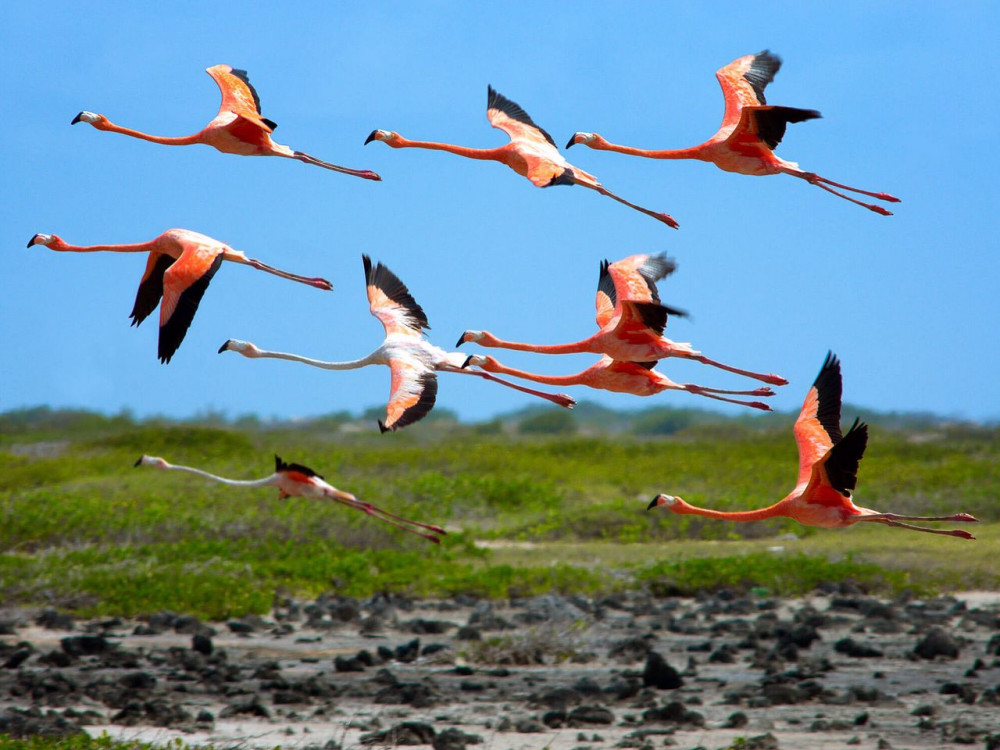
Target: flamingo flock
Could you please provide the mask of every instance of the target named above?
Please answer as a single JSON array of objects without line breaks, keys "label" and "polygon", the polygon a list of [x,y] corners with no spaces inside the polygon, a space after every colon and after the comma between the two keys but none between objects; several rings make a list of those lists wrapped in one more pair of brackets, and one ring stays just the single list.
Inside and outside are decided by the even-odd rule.
[{"label": "flamingo flock", "polygon": [[[664,335],[670,316],[685,317],[686,311],[661,302],[657,284],[675,271],[678,263],[664,253],[635,255],[601,263],[596,300],[596,333],[571,343],[542,345],[506,341],[482,330],[466,329],[457,342],[543,354],[593,353],[600,359],[577,374],[544,375],[505,366],[492,356],[448,352],[427,341],[428,318],[405,284],[386,266],[362,254],[369,310],[384,328],[384,341],[367,356],[348,361],[328,361],[263,349],[245,340],[228,338],[218,352],[233,351],[245,357],[287,360],[329,370],[345,370],[385,364],[391,371],[385,418],[376,420],[381,433],[392,432],[419,422],[435,407],[438,372],[475,376],[570,409],[576,401],[566,394],[540,391],[496,376],[501,375],[557,387],[581,386],[646,397],[674,390],[770,412],[764,400],[789,381],[779,375],[738,368],[707,357],[688,343],[672,341]],[[841,377],[839,361],[831,352],[807,396],[794,430],[801,460],[796,488],[777,504],[756,511],[722,512],[696,507],[673,495],[658,494],[648,507],[742,522],[784,515],[813,526],[837,528],[868,520],[899,528],[972,539],[967,531],[926,528],[905,522],[974,522],[973,516],[912,517],[874,511],[855,505],[851,498],[868,437],[867,426],[856,421],[846,434],[840,433]],[[723,170],[748,175],[789,174],[880,215],[892,215],[885,207],[850,196],[847,192],[891,203],[900,201],[889,193],[861,190],[803,170],[774,153],[788,125],[820,117],[818,111],[766,104],[764,91],[781,67],[781,59],[767,50],[739,58],[717,71],[725,102],[721,128],[707,141],[690,149],[650,150],[612,144],[596,133],[577,131],[566,144],[655,159],[695,159],[711,162]],[[324,278],[300,276],[274,268],[201,233],[173,228],[146,243],[73,245],[52,234],[35,234],[28,243],[60,252],[143,252],[149,254],[130,317],[137,326],[160,304],[159,361],[169,363],[182,343],[208,285],[223,261],[230,261],[323,290],[333,290]],[[439,142],[410,140],[392,130],[374,129],[363,144],[380,141],[392,148],[420,148],[504,164],[537,187],[580,185],[676,229],[680,225],[669,214],[645,208],[608,190],[594,175],[567,162],[550,134],[535,122],[520,105],[488,85],[486,120],[509,137],[509,143],[495,148],[474,148]],[[192,136],[156,136],[114,124],[104,115],[83,110],[71,121],[163,145],[208,145],[224,153],[248,156],[279,156],[374,182],[382,179],[378,173],[335,165],[271,140],[277,124],[263,116],[259,97],[244,70],[216,64],[206,70],[221,90],[222,101],[215,119]],[[258,480],[227,479],[196,468],[171,464],[159,457],[142,456],[135,465],[185,472],[238,488],[277,487],[280,496],[331,500],[438,544],[445,531],[440,526],[406,519],[330,485],[312,469],[275,457],[275,473]],[[675,382],[656,367],[675,356],[767,383],[766,387],[738,390]]]}]

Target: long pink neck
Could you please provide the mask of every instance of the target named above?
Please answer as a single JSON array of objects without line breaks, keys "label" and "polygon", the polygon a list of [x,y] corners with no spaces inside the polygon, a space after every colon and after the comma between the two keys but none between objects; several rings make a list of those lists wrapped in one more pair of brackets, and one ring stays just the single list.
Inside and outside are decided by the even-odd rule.
[{"label": "long pink neck", "polygon": [[105,251],[125,253],[134,252],[149,252],[155,249],[156,240],[141,243],[109,245],[94,245],[86,246],[72,245],[60,239],[58,239],[47,246],[51,249],[57,251],[80,252],[92,252]]},{"label": "long pink neck", "polygon": [[473,159],[501,161],[505,163],[505,148],[481,149],[466,147],[450,144],[433,142],[413,141],[399,136],[393,144],[397,148],[419,148],[442,151]]},{"label": "long pink neck", "polygon": [[709,518],[740,522],[757,521],[777,517],[788,516],[783,510],[782,502],[763,508],[754,510],[728,512],[696,507],[685,502],[678,507],[673,508],[674,512],[681,514],[697,515]]},{"label": "long pink neck", "polygon": [[597,353],[590,338],[582,341],[555,345],[538,345],[500,340],[495,338],[485,339],[478,342],[482,346],[506,349],[511,350],[550,354],[587,353]]},{"label": "long pink neck", "polygon": [[489,372],[503,374],[543,384],[558,386],[566,386],[586,384],[585,372],[571,375],[559,376],[538,374],[520,370],[503,365],[498,362],[493,361],[482,367]]},{"label": "long pink neck", "polygon": [[201,132],[188,136],[172,137],[151,135],[135,130],[116,125],[110,122],[107,122],[99,129],[111,132],[115,132],[152,142],[165,145],[189,145],[202,142],[202,134]]},{"label": "long pink neck", "polygon": [[597,140],[586,145],[597,150],[602,150],[625,154],[657,159],[702,159],[702,153],[699,147],[669,150],[649,150],[615,144],[602,140]]}]

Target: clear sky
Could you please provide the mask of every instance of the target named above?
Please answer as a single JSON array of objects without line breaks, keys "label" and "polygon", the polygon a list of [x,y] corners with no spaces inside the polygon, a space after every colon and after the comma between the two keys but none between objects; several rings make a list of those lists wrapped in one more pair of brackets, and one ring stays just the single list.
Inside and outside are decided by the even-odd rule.
[{"label": "clear sky", "polygon": [[[14,3],[3,11],[0,98],[6,140],[0,162],[0,412],[34,404],[185,417],[207,411],[293,418],[384,404],[390,384],[387,368],[330,373],[287,362],[249,360],[215,350],[229,337],[324,359],[357,359],[381,342],[382,326],[368,314],[360,254],[385,262],[407,284],[430,318],[432,341],[449,348],[466,328],[486,329],[504,338],[550,344],[581,339],[595,331],[593,301],[600,261],[642,252],[668,252],[680,269],[659,287],[665,302],[691,310],[691,321],[672,319],[667,334],[735,366],[781,373],[792,381],[772,400],[776,409],[797,409],[829,348],[842,358],[847,402],[882,410],[916,410],[974,419],[1000,418],[1000,263],[996,236],[998,111],[995,73],[1000,7],[994,2],[682,3],[230,3],[78,3]],[[566,156],[625,198],[675,216],[679,232],[579,187],[536,188],[501,164],[362,142],[373,128],[393,129],[411,138],[493,148],[507,141],[485,118],[487,84],[521,105],[562,146],[576,130],[597,131],[613,141],[655,149],[699,144],[718,128],[724,103],[713,72],[733,59],[767,48],[783,57],[784,66],[767,91],[768,103],[819,109],[823,119],[790,126],[777,153],[833,180],[902,197],[894,217],[880,217],[788,176],[735,176],[702,162],[648,160],[574,147]],[[35,232],[56,233],[75,244],[142,242],[173,226],[199,231],[283,269],[332,279],[335,292],[323,292],[228,263],[216,274],[182,346],[169,366],[156,361],[157,312],[136,330],[128,319],[145,256],[59,253],[24,245]],[[82,108],[102,113],[118,124],[162,135],[186,135],[201,129],[217,112],[220,94],[203,69],[220,62],[248,70],[279,142],[338,164],[379,171],[385,182],[369,182],[283,159],[235,157],[204,146],[170,148],[69,123]],[[531,397],[474,379],[441,375],[438,404],[476,420],[532,403]],[[752,380],[672,358],[660,366],[671,378],[724,388],[754,387]],[[681,392],[645,399],[576,388],[572,394],[614,407],[714,405]],[[579,372],[595,359],[588,355],[558,357],[493,351],[509,365],[551,373]]]}]

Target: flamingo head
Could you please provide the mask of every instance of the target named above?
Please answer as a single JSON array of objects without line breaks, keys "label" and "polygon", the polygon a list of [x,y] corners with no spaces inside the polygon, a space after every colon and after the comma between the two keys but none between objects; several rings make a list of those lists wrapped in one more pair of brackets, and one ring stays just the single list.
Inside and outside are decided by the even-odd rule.
[{"label": "flamingo head", "polygon": [[687,504],[680,497],[663,494],[657,494],[647,506],[647,511],[656,507],[665,506],[675,512],[680,512],[680,508]]},{"label": "flamingo head", "polygon": [[395,132],[381,129],[377,129],[372,131],[363,144],[366,145],[375,140],[383,141],[389,143],[399,138],[399,134]]},{"label": "flamingo head", "polygon": [[460,337],[456,345],[456,346],[460,346],[464,343],[471,342],[475,343],[481,341],[484,337],[485,333],[483,331],[471,330],[466,330]]},{"label": "flamingo head", "polygon": [[594,142],[599,136],[595,133],[583,132],[575,132],[567,144],[567,149],[577,144],[589,144]]},{"label": "flamingo head", "polygon": [[80,122],[83,122],[91,124],[99,128],[103,125],[108,122],[107,118],[103,115],[87,111],[82,111],[77,114],[71,122],[71,124],[76,124]]},{"label": "flamingo head", "polygon": [[134,463],[134,467],[145,466],[151,466],[160,469],[165,469],[169,468],[169,464],[162,458],[153,456],[143,455]]},{"label": "flamingo head", "polygon": [[38,233],[31,238],[27,244],[28,249],[34,245],[39,245],[49,246],[56,242],[59,238],[55,235]]},{"label": "flamingo head", "polygon": [[246,357],[253,358],[259,356],[259,349],[253,343],[235,339],[229,339],[218,349],[218,353],[222,353],[226,351],[234,351]]},{"label": "flamingo head", "polygon": [[470,355],[465,360],[462,366],[462,370],[471,366],[476,367],[483,367],[489,358],[481,355]]}]

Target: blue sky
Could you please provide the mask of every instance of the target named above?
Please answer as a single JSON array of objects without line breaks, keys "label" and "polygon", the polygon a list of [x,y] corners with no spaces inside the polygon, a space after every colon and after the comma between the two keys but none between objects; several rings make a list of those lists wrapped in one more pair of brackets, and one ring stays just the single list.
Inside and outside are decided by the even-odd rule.
[{"label": "blue sky", "polygon": [[[691,310],[691,321],[671,320],[667,335],[737,367],[782,373],[792,381],[771,402],[778,409],[797,409],[829,348],[843,360],[846,402],[882,410],[917,410],[974,419],[1000,418],[998,341],[1000,270],[995,233],[998,109],[993,68],[1000,11],[994,3],[718,3],[605,3],[581,1],[554,3],[304,3],[253,6],[229,3],[21,3],[5,10],[0,95],[7,146],[0,155],[0,411],[35,405],[185,416],[207,411],[293,418],[384,404],[390,384],[386,367],[334,373],[215,352],[230,336],[320,359],[353,359],[370,352],[384,335],[366,308],[361,253],[385,263],[405,281],[430,318],[432,341],[449,348],[465,328],[481,328],[513,340],[556,343],[590,336],[599,262],[641,252],[668,252],[680,269],[660,286],[663,301]],[[714,71],[739,56],[770,48],[785,64],[767,91],[769,103],[821,110],[823,119],[790,126],[777,153],[833,180],[902,197],[894,217],[882,218],[788,176],[756,178],[730,174],[702,162],[662,162],[574,148],[566,156],[625,198],[676,217],[678,232],[582,188],[537,189],[502,165],[362,142],[373,128],[393,129],[411,138],[490,148],[507,142],[484,118],[487,83],[518,103],[562,145],[577,130],[597,131],[613,141],[651,148],[695,146],[716,131],[723,110]],[[127,319],[145,262],[139,255],[57,253],[23,246],[35,232],[57,233],[74,244],[142,242],[173,226],[203,232],[282,269],[332,279],[336,291],[326,293],[228,263],[215,276],[181,349],[166,367],[156,361],[157,313],[135,330]],[[248,70],[280,142],[341,165],[378,170],[385,182],[363,181],[287,160],[229,156],[204,146],[169,148],[69,123],[82,108],[105,114],[118,124],[162,135],[186,135],[201,129],[217,112],[220,94],[203,69],[222,62]],[[531,403],[530,397],[471,378],[441,375],[438,404],[473,420]],[[754,382],[695,363],[667,360],[660,367],[673,378],[721,388],[753,388]],[[622,409],[657,404],[714,407],[713,402],[676,392],[648,399],[576,389],[572,395]],[[554,357],[497,351],[506,364],[549,373],[578,372],[594,360],[590,355]]]}]

